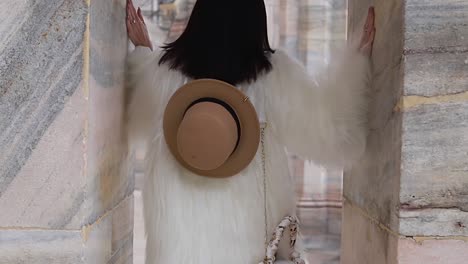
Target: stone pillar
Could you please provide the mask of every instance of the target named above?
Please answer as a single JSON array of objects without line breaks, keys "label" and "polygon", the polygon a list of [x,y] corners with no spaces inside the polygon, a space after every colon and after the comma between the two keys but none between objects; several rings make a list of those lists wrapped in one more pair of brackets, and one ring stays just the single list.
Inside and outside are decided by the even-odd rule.
[{"label": "stone pillar", "polygon": [[367,153],[359,165],[344,174],[344,218],[343,223],[342,260],[344,264],[367,263],[392,264],[458,264],[465,263],[468,256],[468,158],[468,25],[468,5],[467,1],[445,0],[419,1],[374,0],[349,0],[349,37],[353,40],[361,30],[368,6],[375,5],[377,18],[377,32],[373,62],[373,100],[370,113],[371,129]]},{"label": "stone pillar", "polygon": [[125,159],[126,151],[125,136],[122,129],[124,90],[124,64],[127,51],[127,41],[125,25],[125,0],[112,1],[98,0],[46,0],[42,1],[19,0],[15,1],[1,1],[0,10],[4,10],[0,27],[0,264],[31,263],[37,264],[116,263],[132,263],[133,185]]}]

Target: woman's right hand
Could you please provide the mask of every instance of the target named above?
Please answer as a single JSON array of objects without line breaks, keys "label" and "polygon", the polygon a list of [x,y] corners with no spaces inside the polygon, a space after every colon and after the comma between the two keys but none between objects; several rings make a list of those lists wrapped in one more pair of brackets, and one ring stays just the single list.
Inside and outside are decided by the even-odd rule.
[{"label": "woman's right hand", "polygon": [[126,15],[126,23],[128,36],[129,38],[135,46],[142,46],[147,47],[153,50],[152,44],[150,40],[147,28],[143,17],[141,13],[141,9],[135,10],[132,0],[127,0]]}]

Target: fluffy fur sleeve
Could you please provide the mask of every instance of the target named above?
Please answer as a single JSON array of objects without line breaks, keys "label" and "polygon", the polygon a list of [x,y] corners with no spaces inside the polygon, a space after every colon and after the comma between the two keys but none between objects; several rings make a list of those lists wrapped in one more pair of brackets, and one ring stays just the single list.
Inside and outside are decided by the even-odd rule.
[{"label": "fluffy fur sleeve", "polygon": [[171,70],[165,65],[159,65],[161,51],[156,51],[152,52],[149,48],[143,47],[137,47],[128,55],[127,62],[127,73],[126,80],[129,91],[128,95],[127,116],[127,128],[131,144],[144,142],[149,139],[160,131],[162,127],[162,119],[164,112],[164,108],[173,92],[182,82],[181,75],[176,72]]},{"label": "fluffy fur sleeve", "polygon": [[137,47],[127,56],[127,70],[126,75],[127,89],[129,89],[128,97],[129,97],[127,109],[127,129],[129,136],[131,142],[146,140],[150,134],[153,121],[154,121],[154,111],[158,108],[156,104],[159,94],[155,86],[157,75],[158,52],[152,52],[149,48],[143,47]]},{"label": "fluffy fur sleeve", "polygon": [[268,110],[273,128],[276,135],[288,150],[323,165],[342,168],[352,164],[364,153],[367,134],[367,116],[368,102],[367,98],[370,76],[369,59],[356,52],[351,47],[342,51],[337,51],[326,68],[312,75],[308,74],[304,67],[281,50],[274,54],[272,60],[275,74],[271,74],[275,79],[271,86],[266,88]]}]

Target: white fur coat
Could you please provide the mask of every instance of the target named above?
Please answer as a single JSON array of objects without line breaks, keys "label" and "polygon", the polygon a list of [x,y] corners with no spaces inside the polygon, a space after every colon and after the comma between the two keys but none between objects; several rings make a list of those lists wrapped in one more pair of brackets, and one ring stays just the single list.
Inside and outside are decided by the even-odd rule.
[{"label": "white fur coat", "polygon": [[[146,264],[255,264],[262,260],[264,255],[264,224],[263,183],[260,151],[246,169],[236,176],[225,179],[214,179],[197,176],[183,168],[172,157],[165,143],[162,131],[162,118],[165,107],[170,97],[185,82],[185,77],[180,73],[158,65],[159,52],[151,52],[148,48],[137,47],[129,56],[129,83],[133,91],[129,110],[131,138],[143,140],[147,150],[143,196],[145,224],[147,235]],[[251,99],[257,110],[262,121],[269,123],[266,132],[268,216],[269,234],[285,215],[295,215],[295,196],[293,180],[289,173],[285,148],[317,163],[341,167],[346,166],[357,160],[365,150],[367,105],[366,94],[369,77],[368,59],[349,48],[341,52],[336,52],[331,64],[313,76],[308,75],[303,67],[281,50],[272,55],[273,70],[252,84],[238,85]],[[288,254],[286,245],[279,252],[279,258],[285,258]]]}]

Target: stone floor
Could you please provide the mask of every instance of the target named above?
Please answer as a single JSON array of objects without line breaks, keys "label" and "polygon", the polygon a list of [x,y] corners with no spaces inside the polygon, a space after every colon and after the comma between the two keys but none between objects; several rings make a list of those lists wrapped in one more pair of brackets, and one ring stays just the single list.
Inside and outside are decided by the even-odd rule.
[{"label": "stone floor", "polygon": [[[268,14],[269,34],[271,45],[276,48],[280,47],[285,49],[292,55],[304,63],[309,71],[313,71],[315,65],[326,62],[328,58],[328,52],[336,43],[345,39],[346,25],[346,0],[265,0]],[[291,168],[293,175],[297,178],[298,209],[307,250],[309,264],[340,264],[341,210],[341,204],[342,176],[340,172],[324,170],[310,163],[291,156]],[[195,0],[175,0],[172,4],[168,1],[161,1],[167,4],[158,5],[156,0],[134,0],[135,4],[141,6],[144,14],[147,18],[147,23],[153,42],[157,45],[173,40],[182,32]],[[141,175],[137,175],[135,197],[134,258],[134,264],[143,264],[145,247],[143,219],[140,185]]]}]

